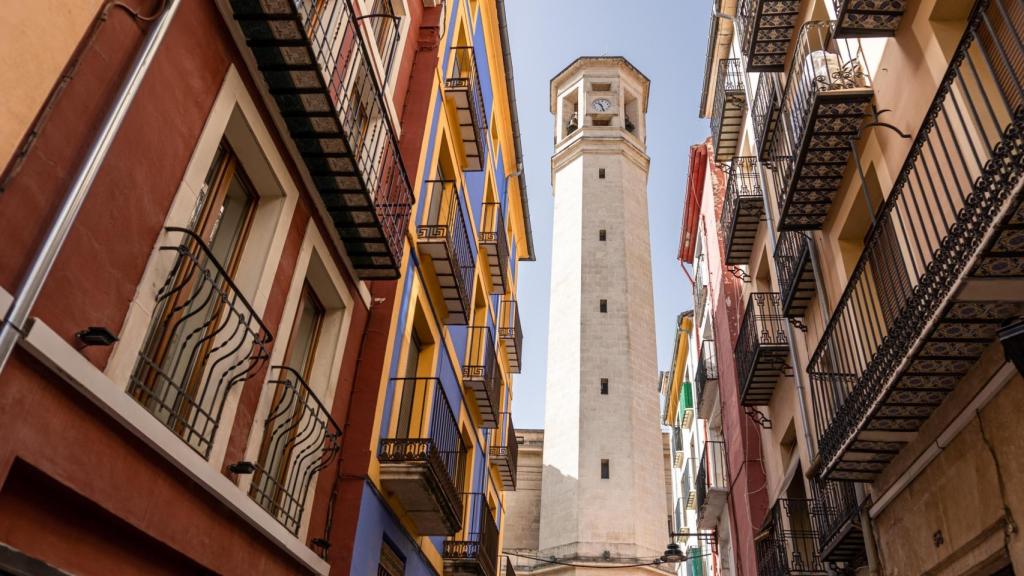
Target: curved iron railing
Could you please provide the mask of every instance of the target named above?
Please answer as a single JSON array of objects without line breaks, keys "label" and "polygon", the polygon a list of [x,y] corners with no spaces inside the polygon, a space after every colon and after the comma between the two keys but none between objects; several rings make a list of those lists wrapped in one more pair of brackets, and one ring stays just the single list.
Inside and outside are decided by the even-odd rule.
[{"label": "curved iron railing", "polygon": [[209,455],[219,425],[227,395],[234,386],[256,375],[269,357],[266,346],[274,337],[211,251],[197,234],[185,228],[167,227],[167,232],[182,235],[180,243],[162,246],[157,250],[175,255],[174,263],[156,298],[155,311],[147,336],[130,379],[128,393],[187,444],[205,458]]},{"label": "curved iron railing", "polygon": [[808,364],[821,457],[826,464],[835,459],[892,382],[900,366],[946,299],[955,291],[987,232],[995,226],[1001,210],[1008,207],[1024,166],[1021,143],[1024,132],[1024,31],[1007,13],[1021,14],[1020,7],[1001,0],[979,0],[974,6],[967,27],[895,183],[864,242],[864,249]]},{"label": "curved iron railing", "polygon": [[256,471],[249,491],[250,497],[294,534],[298,534],[310,488],[318,472],[325,468],[338,453],[341,431],[326,408],[297,371],[285,366],[274,366],[268,383],[273,389],[273,398],[268,415],[265,419],[259,459],[255,463]]},{"label": "curved iron railing", "polygon": [[812,112],[817,96],[822,93],[855,88],[870,88],[872,83],[864,53],[859,39],[836,40],[832,36],[833,21],[810,21],[801,27],[794,49],[790,67],[781,101],[781,108],[771,147],[769,160],[775,164],[776,190],[779,206],[784,208],[790,190],[797,159],[803,152],[805,134],[810,126]]}]

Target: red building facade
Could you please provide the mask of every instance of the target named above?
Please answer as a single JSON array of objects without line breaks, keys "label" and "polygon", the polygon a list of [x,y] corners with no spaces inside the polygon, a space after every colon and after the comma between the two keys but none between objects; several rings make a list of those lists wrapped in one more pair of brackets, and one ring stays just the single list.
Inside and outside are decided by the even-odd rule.
[{"label": "red building facade", "polygon": [[[380,13],[386,3],[353,0],[285,2],[135,0],[124,7],[100,5],[70,60],[3,172],[0,197],[0,309],[16,343],[0,370],[0,569],[21,573],[130,574],[347,574],[357,516],[345,503],[360,497],[342,491],[343,478],[364,476],[397,275],[406,252],[405,234],[428,110],[423,95],[436,65],[441,9],[401,2],[406,12]],[[92,181],[26,320],[14,312],[41,245],[120,94],[150,40],[153,55],[106,155],[99,159]],[[313,86],[302,83],[328,69]]]}]

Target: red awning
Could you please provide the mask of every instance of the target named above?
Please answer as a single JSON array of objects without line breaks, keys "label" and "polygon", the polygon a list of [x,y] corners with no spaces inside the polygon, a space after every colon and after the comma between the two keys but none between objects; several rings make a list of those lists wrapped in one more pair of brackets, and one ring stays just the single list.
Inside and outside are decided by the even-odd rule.
[{"label": "red awning", "polygon": [[687,179],[686,196],[678,252],[678,261],[692,264],[695,248],[697,226],[701,208],[702,196],[707,168],[708,149],[705,143],[690,146],[689,169]]}]

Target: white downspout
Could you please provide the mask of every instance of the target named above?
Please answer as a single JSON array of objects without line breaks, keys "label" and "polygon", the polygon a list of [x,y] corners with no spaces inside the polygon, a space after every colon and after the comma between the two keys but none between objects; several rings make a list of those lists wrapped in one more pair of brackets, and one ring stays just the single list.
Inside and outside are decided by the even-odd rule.
[{"label": "white downspout", "polygon": [[0,373],[22,336],[24,326],[58,255],[64,245],[80,209],[83,204],[131,105],[173,18],[181,0],[170,0],[148,31],[143,44],[133,60],[130,71],[121,86],[111,107],[108,111],[94,140],[77,171],[60,208],[18,288],[5,318],[0,326]]}]

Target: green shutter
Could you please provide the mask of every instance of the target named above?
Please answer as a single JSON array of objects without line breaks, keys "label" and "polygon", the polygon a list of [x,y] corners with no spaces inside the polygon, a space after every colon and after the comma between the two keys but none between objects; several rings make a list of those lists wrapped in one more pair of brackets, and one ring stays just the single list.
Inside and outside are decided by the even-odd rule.
[{"label": "green shutter", "polygon": [[704,560],[700,546],[693,546],[688,549],[687,556],[687,561],[690,576],[704,576]]},{"label": "green shutter", "polygon": [[692,384],[688,381],[683,381],[681,387],[679,401],[679,417],[682,423],[683,427],[688,428],[692,422],[693,414],[693,401]]}]

